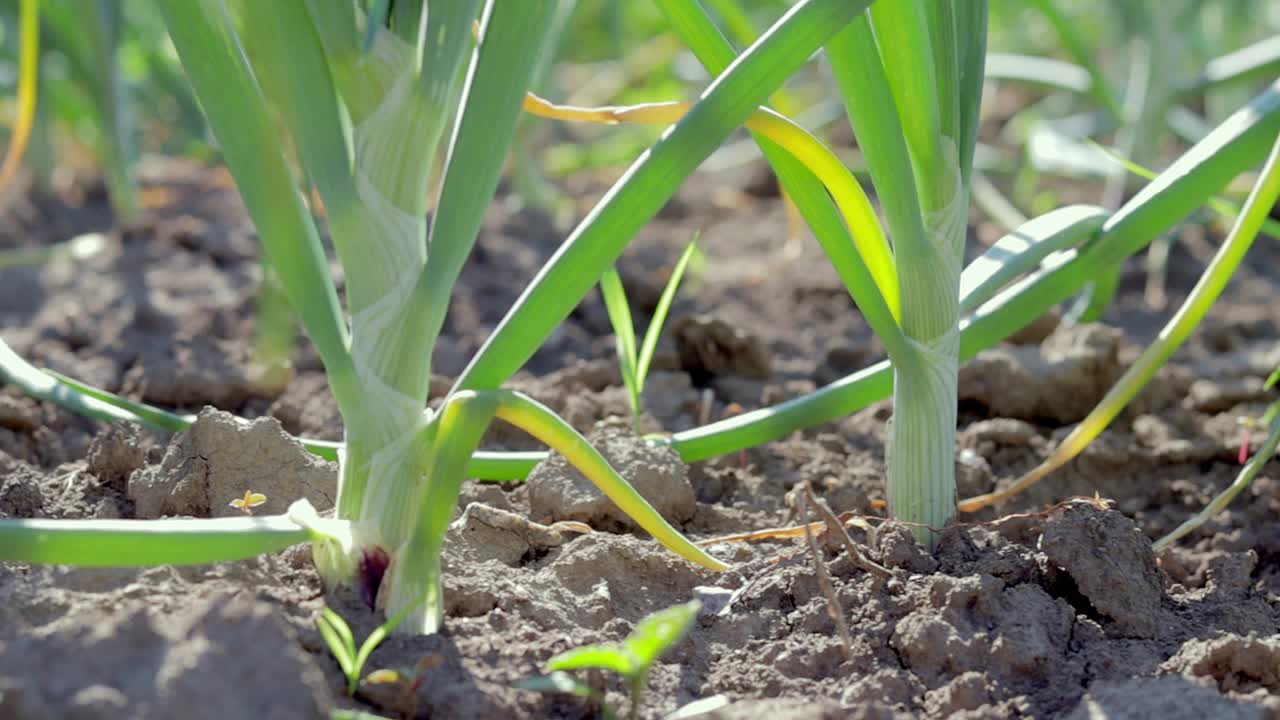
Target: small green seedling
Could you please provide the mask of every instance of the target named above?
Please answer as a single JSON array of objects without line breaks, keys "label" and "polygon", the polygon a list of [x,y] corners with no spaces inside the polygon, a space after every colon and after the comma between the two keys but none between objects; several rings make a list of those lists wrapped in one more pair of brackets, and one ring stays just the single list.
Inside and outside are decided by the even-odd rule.
[{"label": "small green seedling", "polygon": [[252,490],[246,490],[243,496],[230,501],[229,506],[233,507],[240,510],[246,514],[252,514],[252,509],[262,505],[268,500],[265,494],[253,492]]},{"label": "small green seedling", "polygon": [[[590,645],[570,650],[554,657],[548,663],[548,675],[530,678],[518,683],[516,687],[543,692],[567,693],[587,698],[599,699],[599,693],[582,681],[568,673],[573,670],[600,669],[616,672],[626,679],[630,692],[630,718],[638,718],[651,667],[665,652],[682,639],[694,622],[701,608],[701,601],[695,600],[652,614],[640,621],[633,632],[619,645]],[[605,705],[604,711],[605,717],[615,717],[613,710]]]},{"label": "small green seedling", "polygon": [[677,262],[658,302],[651,322],[645,334],[643,345],[637,350],[637,335],[626,294],[616,267],[609,268],[600,279],[600,287],[610,321],[615,333],[620,371],[628,393],[634,423],[638,433],[641,411],[641,396],[666,319],[682,279],[692,259],[697,253],[697,243],[699,235],[695,233],[694,237]]},{"label": "small green seedling", "polygon": [[[347,679],[347,696],[353,696],[359,685],[363,669],[373,651],[383,642],[416,606],[410,606],[391,618],[371,632],[358,649],[349,625],[340,615],[329,607],[325,607],[316,621],[318,627],[325,642]],[[371,676],[383,671],[375,671]]]}]

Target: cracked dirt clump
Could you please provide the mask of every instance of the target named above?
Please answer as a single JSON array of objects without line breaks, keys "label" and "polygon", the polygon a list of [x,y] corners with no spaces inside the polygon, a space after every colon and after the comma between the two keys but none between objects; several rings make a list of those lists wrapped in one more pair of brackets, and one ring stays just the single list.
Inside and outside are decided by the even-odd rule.
[{"label": "cracked dirt clump", "polygon": [[0,481],[0,517],[30,518],[39,516],[45,500],[38,483],[32,482],[29,473],[14,472]]},{"label": "cracked dirt clump", "polygon": [[[601,422],[587,437],[588,442],[605,457],[614,469],[669,522],[682,523],[692,518],[696,509],[696,497],[687,476],[687,468],[673,448],[649,445],[624,424]],[[615,503],[557,452],[552,452],[549,458],[534,469],[527,480],[529,502],[534,520],[544,523],[568,520],[586,523],[597,529],[611,530],[618,529],[630,530],[639,527]]]},{"label": "cracked dirt clump", "polygon": [[1094,720],[1098,718],[1163,718],[1170,720],[1185,718],[1213,718],[1217,720],[1262,720],[1273,716],[1264,706],[1236,701],[1209,688],[1195,684],[1182,677],[1166,676],[1155,678],[1137,678],[1115,682],[1101,682],[1093,684],[1073,711],[1066,716],[1067,720]]},{"label": "cracked dirt clump", "polygon": [[993,416],[1033,420],[1049,420],[1065,424],[1079,421],[1090,412],[1123,371],[1119,356],[1123,332],[1100,324],[1060,327],[1040,345],[1005,345],[980,352],[976,358],[961,369],[958,390],[960,401],[977,402],[988,408]]},{"label": "cracked dirt clump", "polygon": [[1150,541],[1132,521],[1121,513],[1105,510],[1089,502],[1071,502],[1054,511],[1045,523],[1039,545],[1049,562],[1066,573],[1094,610],[1114,622],[1114,630],[1123,635],[1147,638],[1156,636],[1177,621],[1172,613]]},{"label": "cracked dirt clump", "polygon": [[115,423],[110,425],[90,442],[86,458],[88,471],[95,476],[102,485],[123,491],[129,475],[146,464],[146,457],[148,446],[139,427],[132,423]]},{"label": "cracked dirt clump", "polygon": [[1209,678],[1223,692],[1251,693],[1260,689],[1272,694],[1280,692],[1280,636],[1260,637],[1231,634],[1211,639],[1192,639],[1185,643],[1175,656],[1162,665],[1162,669],[1195,678]]},{"label": "cracked dirt clump", "polygon": [[170,515],[209,517],[234,516],[243,512],[228,503],[248,491],[264,494],[267,502],[253,510],[258,515],[281,514],[296,500],[304,498],[320,511],[332,507],[336,492],[337,466],[308,453],[298,441],[284,432],[277,420],[265,417],[247,423],[226,412],[206,407],[193,425],[173,438],[159,466],[149,466],[134,472],[128,480],[128,498],[135,503],[135,513],[137,518],[155,518]]},{"label": "cracked dirt clump", "polygon": [[539,554],[560,546],[590,529],[567,523],[544,525],[533,522],[517,513],[476,502],[467,505],[460,517],[451,524],[445,540],[446,547],[456,552],[457,557],[473,563],[495,560],[514,567],[530,553]]}]

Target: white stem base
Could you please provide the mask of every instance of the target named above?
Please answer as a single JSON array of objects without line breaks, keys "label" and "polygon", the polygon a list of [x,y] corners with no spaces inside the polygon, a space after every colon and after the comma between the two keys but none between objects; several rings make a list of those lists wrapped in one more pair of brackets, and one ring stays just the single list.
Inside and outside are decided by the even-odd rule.
[{"label": "white stem base", "polygon": [[923,346],[919,366],[895,369],[894,410],[886,452],[888,469],[887,490],[890,514],[894,519],[910,524],[918,540],[928,548],[933,549],[938,533],[954,516],[956,506],[955,453],[957,412],[958,332],[931,348]]}]

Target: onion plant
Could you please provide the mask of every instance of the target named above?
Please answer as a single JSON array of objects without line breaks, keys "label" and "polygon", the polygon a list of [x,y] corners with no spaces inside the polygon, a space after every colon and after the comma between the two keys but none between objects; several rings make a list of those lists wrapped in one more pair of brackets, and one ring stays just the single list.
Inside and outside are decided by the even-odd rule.
[{"label": "onion plant", "polygon": [[[727,568],[668,525],[579,434],[543,406],[499,387],[577,305],[641,226],[655,215],[685,177],[775,89],[868,3],[843,0],[801,0],[720,76],[683,120],[644,156],[573,232],[510,316],[497,328],[437,411],[426,410],[431,351],[443,323],[451,289],[475,240],[497,182],[555,1],[485,2],[475,51],[469,35],[480,1],[374,3],[367,14],[358,3],[324,0],[157,0],[180,58],[287,296],[320,355],[345,425],[335,521],[323,533],[305,514],[229,521],[121,521],[108,527],[89,521],[0,521],[0,560],[110,564],[225,560],[293,541],[314,540],[316,563],[325,581],[357,583],[393,616],[413,607],[398,629],[432,633],[442,621],[440,550],[473,449],[494,417],[518,425],[563,454],[662,544],[713,571]],[[162,422],[186,421],[135,405],[125,410],[101,393],[28,368],[6,356],[6,373],[49,397],[118,417],[141,413]],[[304,173],[323,199],[330,236],[345,273],[348,321],[340,305],[317,229],[279,141],[282,126]],[[431,168],[451,124],[443,175],[430,224],[426,213]],[[182,550],[198,545],[205,526],[215,541],[184,559]],[[97,536],[112,538],[114,554],[98,553]],[[123,552],[133,544],[162,546]]]}]

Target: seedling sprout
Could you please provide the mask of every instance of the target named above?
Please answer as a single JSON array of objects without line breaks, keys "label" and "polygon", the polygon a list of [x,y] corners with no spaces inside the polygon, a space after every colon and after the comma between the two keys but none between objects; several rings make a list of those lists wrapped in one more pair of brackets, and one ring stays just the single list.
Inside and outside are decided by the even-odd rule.
[{"label": "seedling sprout", "polygon": [[663,290],[641,345],[637,348],[637,332],[627,296],[616,268],[611,268],[601,277],[600,288],[615,335],[620,372],[627,391],[636,432],[640,432],[640,418],[643,411],[642,395],[662,331],[684,274],[698,252],[697,245],[698,238],[696,234],[680,256]]},{"label": "seedling sprout", "polygon": [[229,505],[244,512],[247,515],[252,514],[252,508],[265,504],[268,498],[264,494],[246,490],[243,496],[230,501]]},{"label": "seedling sprout", "polygon": [[622,676],[628,687],[630,700],[628,717],[634,719],[639,717],[650,671],[659,658],[682,639],[696,620],[701,609],[701,601],[694,600],[652,614],[641,620],[629,636],[620,644],[590,645],[570,650],[553,657],[547,664],[548,675],[531,678],[518,683],[516,687],[543,692],[569,693],[581,697],[597,697],[596,691],[572,675],[572,671],[596,669],[609,671]]}]

